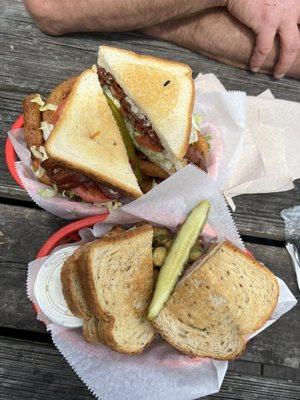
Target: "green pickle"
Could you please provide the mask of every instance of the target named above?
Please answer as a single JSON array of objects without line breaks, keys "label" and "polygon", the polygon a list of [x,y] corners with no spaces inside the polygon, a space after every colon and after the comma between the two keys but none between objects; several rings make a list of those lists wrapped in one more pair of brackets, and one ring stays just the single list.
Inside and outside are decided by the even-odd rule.
[{"label": "green pickle", "polygon": [[135,150],[132,141],[131,137],[127,129],[121,113],[119,109],[109,97],[106,93],[104,93],[112,112],[115,119],[117,123],[121,133],[123,141],[125,145],[130,162],[133,164],[133,169],[137,179],[138,183],[141,184],[142,182],[142,175],[140,167],[138,158],[136,156]]},{"label": "green pickle", "polygon": [[170,296],[185,265],[189,259],[190,253],[205,225],[209,213],[210,205],[208,200],[203,201],[194,208],[187,217],[176,236],[170,249],[160,270],[154,293],[148,312],[148,319],[153,320],[158,314]]}]

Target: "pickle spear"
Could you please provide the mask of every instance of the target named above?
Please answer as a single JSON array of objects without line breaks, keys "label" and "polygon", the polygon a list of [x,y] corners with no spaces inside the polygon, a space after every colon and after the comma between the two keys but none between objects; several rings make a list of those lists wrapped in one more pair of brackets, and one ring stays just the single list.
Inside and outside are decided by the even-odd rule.
[{"label": "pickle spear", "polygon": [[199,235],[203,229],[207,220],[208,215],[210,208],[210,203],[206,199],[196,206],[190,213],[181,227],[175,238],[160,270],[157,281],[154,293],[148,312],[148,319],[153,320],[158,314],[171,294],[175,286],[177,281],[183,270],[185,265],[189,258],[190,252],[192,248],[195,244]]},{"label": "pickle spear", "polygon": [[129,133],[124,122],[122,115],[119,109],[109,97],[106,93],[104,93],[112,112],[115,119],[117,123],[121,133],[123,141],[125,145],[129,159],[131,163],[138,182],[140,185],[142,181],[142,175],[140,167],[138,158],[136,156],[135,151],[130,134]]}]

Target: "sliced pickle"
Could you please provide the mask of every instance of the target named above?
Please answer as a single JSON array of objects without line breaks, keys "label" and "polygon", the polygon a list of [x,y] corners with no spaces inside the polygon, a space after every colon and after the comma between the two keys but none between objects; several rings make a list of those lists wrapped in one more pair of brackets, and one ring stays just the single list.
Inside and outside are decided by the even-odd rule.
[{"label": "sliced pickle", "polygon": [[192,210],[181,227],[175,238],[171,247],[160,270],[154,293],[148,312],[148,319],[153,320],[158,314],[170,296],[175,286],[177,281],[183,270],[185,265],[189,258],[190,252],[197,240],[199,235],[203,229],[207,220],[208,215],[210,208],[210,204],[208,200],[203,201]]},{"label": "sliced pickle", "polygon": [[138,182],[140,185],[142,182],[142,175],[138,159],[135,152],[131,137],[124,122],[122,115],[119,109],[106,93],[104,93],[113,114],[121,133],[123,141],[125,145],[130,162],[132,166]]}]

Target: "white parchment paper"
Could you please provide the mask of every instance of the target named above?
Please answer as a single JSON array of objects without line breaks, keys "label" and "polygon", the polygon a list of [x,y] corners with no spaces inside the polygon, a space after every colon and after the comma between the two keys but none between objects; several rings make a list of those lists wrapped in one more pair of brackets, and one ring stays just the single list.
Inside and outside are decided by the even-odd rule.
[{"label": "white parchment paper", "polygon": [[[294,180],[300,178],[300,103],[279,99],[275,99],[269,89],[258,96],[246,96],[246,127],[243,145],[238,157],[235,161],[235,166],[228,176],[228,180],[224,179],[220,186],[231,206],[234,210],[233,197],[241,194],[277,192],[292,189]],[[198,85],[202,93],[225,92],[224,87],[214,74],[198,75]]]},{"label": "white parchment paper", "polygon": [[[133,356],[119,354],[100,344],[96,345],[90,345],[83,340],[81,329],[69,329],[55,325],[48,321],[48,330],[51,330],[53,342],[71,366],[97,398],[104,400],[138,400],[142,399],[151,400],[192,400],[219,391],[227,369],[227,362],[197,358],[191,358],[181,354],[161,339],[157,338],[142,354]],[[207,199],[211,200],[211,210],[208,222],[205,229],[205,234],[209,236],[215,236],[220,240],[227,238],[241,248],[244,247],[225,203],[214,180],[206,174],[199,172],[194,166],[189,166],[168,179],[140,199],[124,206],[120,209],[112,212],[106,221],[95,225],[93,229],[86,229],[80,232],[84,242],[104,234],[115,223],[128,224],[143,220],[166,226],[173,229],[184,219],[189,211],[201,200]],[[279,279],[280,293],[278,304],[274,313],[263,329],[272,323],[296,304],[296,300],[284,283]],[[35,260],[29,264],[28,279],[28,296],[34,302],[33,285],[39,268],[44,260]],[[41,314],[40,319],[45,320]]]},{"label": "white parchment paper", "polygon": [[[202,93],[200,84],[197,77],[195,83],[195,93],[194,114],[198,114],[202,115],[201,131],[210,136],[211,136],[211,146],[208,163],[208,173],[216,180],[223,183],[231,173],[240,154],[245,128],[245,93],[241,92],[222,92],[211,94]],[[23,129],[18,129],[7,133],[20,160],[16,165],[18,175],[24,187],[32,200],[42,208],[53,214],[66,219],[76,219],[107,212],[107,206],[99,207],[93,204],[82,202],[76,202],[64,197],[59,194],[51,198],[47,198],[40,195],[39,191],[47,187],[38,181],[31,169],[31,155],[26,146]],[[123,204],[128,202],[128,199],[122,199]]]}]

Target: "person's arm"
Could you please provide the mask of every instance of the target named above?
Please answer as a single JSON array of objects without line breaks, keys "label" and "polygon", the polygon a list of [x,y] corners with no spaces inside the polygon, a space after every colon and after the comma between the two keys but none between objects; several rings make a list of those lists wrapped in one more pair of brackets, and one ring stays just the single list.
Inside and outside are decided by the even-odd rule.
[{"label": "person's arm", "polygon": [[101,31],[102,32],[134,30],[157,24],[166,21],[194,15],[206,9],[217,6],[222,6],[226,0],[75,0],[23,0],[26,8],[37,23],[41,30],[52,35],[60,35],[75,32]]},{"label": "person's arm", "polygon": [[[144,34],[158,38],[167,40],[221,62],[244,69],[249,68],[249,62],[255,46],[255,33],[230,15],[227,11],[220,9],[213,9],[196,16],[176,21],[171,21],[141,30]],[[279,47],[279,43],[276,39],[262,66],[261,71],[267,73],[272,73],[278,57]],[[287,75],[300,79],[300,54],[298,54],[295,61]]]},{"label": "person's arm", "polygon": [[[225,6],[231,15],[248,27],[257,35],[253,53],[249,57],[251,69],[255,72],[261,68],[271,51],[276,34],[280,39],[280,49],[279,58],[274,71],[275,77],[280,78],[291,68],[299,52],[300,42],[300,35],[298,25],[300,21],[300,0],[75,0],[24,0],[24,4],[42,31],[54,35],[60,35],[74,32],[105,31],[121,31],[145,28],[162,23],[177,24],[177,19],[189,17],[197,21],[197,15],[207,9],[218,6]],[[226,37],[226,27],[213,27],[222,31]],[[205,41],[204,37],[196,40]],[[196,25],[192,29],[197,29]]]}]

